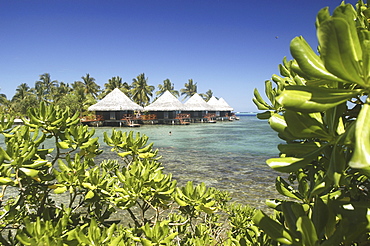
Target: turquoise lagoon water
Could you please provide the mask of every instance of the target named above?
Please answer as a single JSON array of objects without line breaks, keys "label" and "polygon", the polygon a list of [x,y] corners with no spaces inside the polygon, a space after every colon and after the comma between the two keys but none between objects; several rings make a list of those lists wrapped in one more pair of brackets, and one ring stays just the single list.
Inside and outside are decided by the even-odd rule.
[{"label": "turquoise lagoon water", "polygon": [[[278,197],[274,184],[278,173],[269,168],[264,162],[269,158],[278,156],[277,144],[282,142],[277,135],[269,126],[267,122],[259,120],[254,116],[241,116],[240,120],[231,122],[227,121],[214,123],[199,123],[187,125],[146,125],[136,128],[123,127],[116,130],[139,132],[148,136],[150,142],[154,142],[154,147],[159,150],[165,173],[171,173],[181,186],[191,179],[195,183],[203,182],[207,185],[230,192],[233,201],[249,204],[258,208],[265,208],[265,199]],[[94,135],[98,136],[104,151],[97,159],[97,164],[104,159],[113,159],[118,158],[103,141],[103,132],[110,132],[112,128],[104,127],[97,127]],[[4,138],[0,136],[0,146],[4,148]]]},{"label": "turquoise lagoon water", "polygon": [[[274,183],[278,173],[269,168],[264,162],[269,158],[278,156],[277,144],[282,143],[275,133],[269,126],[266,121],[262,121],[253,116],[241,116],[240,120],[231,122],[201,123],[186,125],[144,125],[138,128],[115,128],[125,131],[131,130],[145,134],[149,137],[149,142],[154,142],[154,148],[158,148],[164,168],[164,173],[172,173],[174,178],[182,185],[191,180],[196,183],[203,182],[207,185],[231,192],[232,201],[245,203],[259,208],[263,207],[267,198],[276,198],[278,194],[275,190]],[[111,131],[110,127],[96,128],[96,135],[101,137],[104,131]],[[110,151],[105,151],[105,157],[109,158]]]}]

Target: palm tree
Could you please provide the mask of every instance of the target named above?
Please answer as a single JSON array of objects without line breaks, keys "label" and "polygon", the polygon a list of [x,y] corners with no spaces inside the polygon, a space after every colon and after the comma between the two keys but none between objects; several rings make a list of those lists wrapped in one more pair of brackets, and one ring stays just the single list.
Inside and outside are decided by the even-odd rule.
[{"label": "palm tree", "polygon": [[[79,112],[81,116],[83,115],[84,111],[86,111],[88,107],[89,106],[95,103],[96,103],[96,99],[94,98],[92,94],[86,94],[86,88],[84,83],[80,81],[75,81],[75,82],[71,84],[72,89],[72,93],[70,93],[65,97],[72,101],[73,101],[73,103],[78,105],[78,107],[74,107],[77,105],[73,105],[74,109],[75,109]],[[60,102],[68,105],[69,103],[70,102],[66,102],[64,99]]]},{"label": "palm tree", "polygon": [[54,102],[56,102],[58,101],[72,91],[72,89],[69,85],[68,83],[61,82],[60,81],[59,86],[55,87],[54,96]]},{"label": "palm tree", "polygon": [[211,89],[210,89],[205,93],[201,93],[200,95],[204,100],[208,102],[212,97],[213,95],[213,93]]},{"label": "palm tree", "polygon": [[28,83],[22,83],[16,88],[16,92],[12,99],[12,101],[21,101],[23,100],[30,95],[31,95],[32,91],[30,87],[26,84]]},{"label": "palm tree", "polygon": [[9,111],[9,100],[7,100],[7,98],[5,94],[1,93],[0,94],[0,112],[3,113],[6,111]]},{"label": "palm tree", "polygon": [[79,81],[76,81],[71,84],[72,90],[73,91],[82,89],[83,91],[85,90],[83,82]]},{"label": "palm tree", "polygon": [[149,104],[150,98],[153,94],[152,93],[155,88],[154,86],[149,86],[147,83],[148,78],[145,78],[145,74],[143,73],[134,78],[133,80],[131,92],[132,96],[132,100],[141,106],[145,106]]},{"label": "palm tree", "polygon": [[45,73],[41,75],[40,76],[40,80],[38,81],[36,81],[35,89],[37,98],[41,101],[42,100],[44,101],[53,100],[53,96],[52,91],[53,93],[53,88],[58,85],[59,81],[55,80],[52,81],[49,73]]},{"label": "palm tree", "polygon": [[185,88],[181,89],[180,88],[181,95],[185,95],[185,96],[184,100],[185,99],[192,96],[197,93],[197,83],[194,84],[192,79],[188,79],[189,83],[185,83]]},{"label": "palm tree", "polygon": [[177,90],[174,90],[174,84],[168,79],[167,79],[163,81],[163,85],[161,84],[158,85],[159,92],[158,90],[156,93],[157,96],[161,96],[164,92],[168,90],[172,94],[177,97],[181,96]]},{"label": "palm tree", "polygon": [[1,93],[0,96],[0,106],[2,104],[6,104],[7,102],[7,98],[5,94]]},{"label": "palm tree", "polygon": [[100,86],[95,83],[95,78],[92,77],[91,78],[89,73],[87,73],[86,76],[82,76],[84,87],[85,88],[84,91],[87,96],[89,94],[93,96],[93,98],[96,98],[100,90]]},{"label": "palm tree", "polygon": [[99,97],[101,98],[105,97],[105,96],[116,88],[120,89],[123,92],[129,97],[130,97],[130,89],[131,89],[130,85],[126,82],[123,82],[122,84],[122,78],[118,76],[114,77],[113,77],[107,81],[109,82],[104,84],[105,88],[103,92]]},{"label": "palm tree", "polygon": [[10,103],[9,101],[7,106],[16,116],[25,115],[29,109],[38,105],[38,102],[35,94],[33,94],[33,88],[31,88],[26,84],[28,83],[22,83],[16,88],[16,92],[11,101]]}]

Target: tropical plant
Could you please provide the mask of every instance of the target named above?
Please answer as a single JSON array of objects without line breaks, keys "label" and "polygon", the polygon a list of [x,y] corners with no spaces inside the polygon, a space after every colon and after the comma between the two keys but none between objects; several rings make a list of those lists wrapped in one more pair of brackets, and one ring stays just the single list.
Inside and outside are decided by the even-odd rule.
[{"label": "tropical plant", "polygon": [[130,92],[131,89],[130,84],[129,86],[127,82],[122,82],[122,78],[118,76],[114,77],[113,77],[107,81],[109,82],[104,84],[105,88],[103,92],[101,93],[99,97],[102,98],[104,97],[111,92],[116,88],[120,89],[123,92],[129,97],[131,97]]},{"label": "tropical plant", "polygon": [[153,94],[151,93],[154,91],[155,87],[147,84],[148,78],[145,78],[145,74],[143,73],[134,78],[131,86],[132,88],[131,90],[132,100],[139,105],[144,107],[144,106],[148,105]]},{"label": "tropical plant", "polygon": [[161,96],[164,92],[168,91],[173,95],[177,97],[181,96],[180,95],[178,91],[174,89],[174,85],[169,79],[165,79],[163,82],[163,85],[161,84],[158,85],[158,91],[156,93],[157,96]]},{"label": "tropical plant", "polygon": [[83,81],[82,82],[84,89],[84,93],[87,95],[91,95],[94,99],[97,98],[98,94],[100,90],[100,86],[96,84],[95,79],[96,78],[91,77],[89,73],[87,73],[86,76],[83,76],[81,77]]},{"label": "tropical plant", "polygon": [[75,82],[71,84],[73,90],[60,101],[62,102],[58,102],[58,106],[59,105],[65,104],[63,105],[68,106],[72,109],[73,112],[78,112],[81,116],[85,114],[88,109],[89,105],[90,106],[97,102],[96,101],[92,94],[86,94],[86,88],[83,82],[79,81],[75,81]]},{"label": "tropical plant", "polygon": [[41,75],[40,76],[40,80],[38,81],[36,81],[35,86],[36,94],[39,101],[44,101],[49,103],[53,101],[53,93],[54,87],[58,85],[59,82],[56,80],[51,80],[51,77],[49,73],[45,73]]},{"label": "tropical plant", "polygon": [[[218,245],[245,245],[247,234],[250,239],[257,238],[255,230],[244,230],[243,226],[250,225],[254,209],[239,206],[228,207],[229,193],[206,187],[204,183],[195,184],[190,181],[184,186],[179,186],[172,176],[164,172],[157,150],[153,148],[153,143],[148,143],[148,137],[139,133],[117,131],[113,129],[110,133],[105,133],[102,142],[95,135],[95,130],[80,124],[78,113],[71,115],[69,108],[60,108],[43,102],[36,108],[31,108],[26,117],[22,118],[25,124],[21,126],[12,126],[13,118],[7,115],[0,116],[0,133],[4,140],[4,145],[0,147],[0,184],[2,185],[0,209],[0,244],[5,245]],[[116,153],[114,159],[105,159],[98,163],[98,158],[104,152],[99,145],[104,142],[110,149],[109,153]],[[228,225],[228,215],[232,220],[232,231]],[[247,214],[249,219],[243,220],[241,214]]]},{"label": "tropical plant", "polygon": [[67,95],[72,91],[72,89],[69,85],[68,83],[60,82],[54,89],[54,103],[58,102],[60,100]]},{"label": "tropical plant", "polygon": [[7,99],[6,95],[2,93],[0,95],[0,104],[4,104],[4,103]]},{"label": "tropical plant", "polygon": [[20,101],[24,100],[27,96],[31,95],[32,92],[30,87],[26,84],[28,83],[22,83],[16,88],[16,92],[12,99],[14,101]]},{"label": "tropical plant", "polygon": [[7,101],[4,102],[8,108],[8,111],[11,110],[13,114],[18,116],[23,115],[26,113],[29,108],[33,107],[38,104],[36,97],[33,92],[33,89],[29,87],[26,83],[22,83],[16,88],[16,92],[11,101],[7,103],[5,102]]},{"label": "tropical plant", "polygon": [[0,95],[0,113],[2,113],[2,114],[6,112],[7,110],[7,106],[9,102],[7,99],[6,95],[2,93]]},{"label": "tropical plant", "polygon": [[213,95],[213,93],[211,89],[210,89],[205,93],[198,94],[204,99],[204,100],[208,102],[212,97]]},{"label": "tropical plant", "polygon": [[192,96],[197,93],[197,83],[194,84],[193,79],[189,79],[187,84],[186,82],[185,84],[185,88],[180,89],[181,94],[182,95],[180,96],[185,95],[184,99],[185,99]]},{"label": "tropical plant", "polygon": [[277,191],[288,198],[287,200],[279,199],[270,200],[267,204],[277,212],[276,217],[272,218],[260,211],[255,214],[253,220],[257,226],[272,238],[284,245],[367,245],[370,239],[369,191],[370,187],[370,127],[370,100],[368,96],[370,91],[370,57],[369,53],[370,35],[370,8],[360,0],[354,9],[353,5],[343,3],[330,14],[328,8],[323,9],[317,14],[316,24],[319,46],[317,55],[302,37],[294,38],[289,46],[294,60],[288,62],[284,57],[283,64],[279,66],[281,77],[273,74],[272,81],[266,81],[266,96],[270,100],[270,104],[263,99],[256,89],[253,100],[259,109],[268,111],[258,114],[259,119],[268,119],[270,125],[286,143],[279,145],[280,158],[271,158],[266,162],[272,169],[289,174],[287,180],[281,177],[276,178]]}]

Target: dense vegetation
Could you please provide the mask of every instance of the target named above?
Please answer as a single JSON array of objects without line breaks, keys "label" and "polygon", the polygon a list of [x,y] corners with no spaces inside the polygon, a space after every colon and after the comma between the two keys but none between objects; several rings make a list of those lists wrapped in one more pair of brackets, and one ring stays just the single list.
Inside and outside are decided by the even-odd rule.
[{"label": "dense vegetation", "polygon": [[[247,206],[229,204],[229,194],[206,186],[202,183],[194,185],[190,180],[184,187],[178,186],[170,174],[165,174],[158,153],[145,135],[136,134],[113,130],[104,134],[104,141],[117,155],[117,159],[96,162],[96,157],[102,154],[102,148],[94,134],[94,130],[80,124],[78,114],[71,116],[69,109],[62,109],[42,102],[38,108],[31,108],[28,112],[27,118],[23,118],[25,125],[13,126],[7,115],[0,117],[0,131],[6,145],[0,148],[0,183],[3,188],[1,192],[2,201],[0,205],[0,241],[2,245],[214,245],[218,244],[233,245],[250,234],[257,235],[256,227],[250,226],[254,209]],[[258,240],[271,241],[258,233]]]},{"label": "dense vegetation", "polygon": [[29,109],[23,126],[13,126],[11,116],[3,113],[0,119],[0,131],[5,143],[0,149],[0,183],[3,187],[1,195],[0,213],[1,243],[7,245],[233,245],[368,245],[370,240],[370,201],[369,197],[370,155],[370,48],[370,8],[360,0],[355,8],[351,5],[343,3],[330,14],[326,7],[318,13],[316,24],[319,44],[317,54],[302,37],[293,38],[290,48],[294,59],[288,62],[285,58],[279,67],[281,76],[273,75],[272,80],[266,81],[266,95],[270,102],[266,102],[255,89],[253,100],[259,109],[266,111],[257,115],[261,119],[267,119],[270,125],[286,143],[279,145],[280,157],[268,160],[267,164],[274,169],[288,174],[287,180],[277,176],[276,188],[286,199],[271,199],[267,203],[275,213],[262,212],[249,207],[231,203],[227,193],[189,181],[184,187],[178,186],[172,175],[164,173],[158,153],[148,141],[147,136],[113,130],[104,136],[104,141],[117,155],[117,159],[96,163],[96,157],[103,153],[93,130],[79,123],[79,111],[72,115],[69,108],[62,109],[51,103],[41,102],[38,107]]},{"label": "dense vegetation", "polygon": [[268,111],[257,116],[263,119],[267,119],[270,125],[286,143],[278,146],[281,153],[279,158],[274,158],[267,161],[268,165],[278,171],[290,174],[287,180],[276,178],[276,189],[290,199],[284,200],[271,200],[267,203],[278,212],[274,219],[259,211],[255,216],[253,221],[274,240],[287,245],[369,245],[370,217],[370,181],[370,56],[370,8],[360,0],[354,9],[353,5],[343,3],[330,15],[328,8],[324,8],[318,13],[316,21],[318,44],[318,56],[301,36],[291,40],[290,50],[294,60],[288,61],[285,58],[280,68],[281,77],[273,74],[272,81],[266,81],[266,94],[271,104],[266,103],[256,89],[254,100],[259,109]]},{"label": "dense vegetation", "polygon": [[[27,83],[23,83],[18,86],[13,97],[9,99],[5,94],[0,94],[0,113],[7,113],[19,117],[26,114],[28,109],[34,107],[42,102],[63,108],[69,107],[72,115],[77,111],[81,115],[89,115],[88,108],[117,87],[136,103],[142,106],[146,106],[155,99],[154,94],[155,87],[148,84],[148,79],[143,73],[132,79],[132,83],[122,82],[122,78],[118,76],[110,78],[102,90],[93,77],[88,74],[81,77],[82,81],[76,81],[70,84],[51,79],[51,75],[47,73],[41,75],[39,80],[35,82],[34,87],[30,87]],[[168,78],[162,82],[164,83],[157,86],[158,90],[155,93],[156,96],[160,96],[168,89],[174,96],[179,97],[180,93],[174,89],[174,85]],[[192,79],[189,79],[189,83],[185,83],[181,91],[181,95],[185,99],[194,95],[197,91],[197,83],[194,83]],[[213,92],[209,90],[205,93],[199,93],[207,102],[213,96]]]}]

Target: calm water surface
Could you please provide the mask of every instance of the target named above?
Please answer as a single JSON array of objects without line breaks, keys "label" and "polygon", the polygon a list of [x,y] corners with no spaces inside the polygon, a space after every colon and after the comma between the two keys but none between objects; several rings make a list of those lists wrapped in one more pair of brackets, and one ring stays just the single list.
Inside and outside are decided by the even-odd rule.
[{"label": "calm water surface", "polygon": [[[242,116],[239,121],[210,123],[201,123],[186,125],[144,125],[138,128],[132,128],[124,127],[115,129],[125,131],[133,130],[149,136],[149,142],[154,142],[154,148],[158,148],[164,168],[164,173],[171,173],[181,186],[191,180],[197,183],[203,182],[207,185],[223,190],[229,191],[233,201],[240,202],[259,208],[265,208],[265,199],[278,197],[278,193],[275,191],[274,182],[278,173],[269,168],[265,163],[266,159],[278,156],[277,144],[282,143],[277,135],[269,126],[266,121],[262,121],[252,116]],[[110,135],[111,128],[105,127],[94,128],[104,151],[96,163],[104,159],[113,159],[117,156],[103,143],[103,132],[107,131]],[[0,146],[4,147],[3,140],[1,137]]]},{"label": "calm water surface", "polygon": [[[203,182],[210,186],[229,191],[233,201],[243,202],[259,208],[264,207],[265,200],[269,198],[277,198],[277,193],[274,187],[274,181],[278,173],[269,168],[265,163],[266,159],[278,156],[277,144],[282,142],[268,125],[266,121],[261,121],[252,116],[242,116],[239,121],[210,123],[200,123],[188,125],[145,125],[138,128],[116,128],[126,131],[132,130],[149,136],[149,142],[154,142],[154,147],[159,149],[159,153],[162,157],[161,161],[164,167],[164,172],[173,174],[173,178],[182,184],[192,179],[195,183]],[[96,135],[101,137],[104,131],[110,132],[111,128],[102,127],[96,129]],[[105,151],[105,156],[111,152]]]}]

